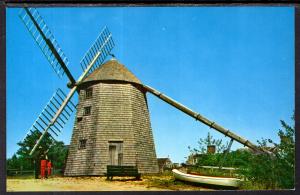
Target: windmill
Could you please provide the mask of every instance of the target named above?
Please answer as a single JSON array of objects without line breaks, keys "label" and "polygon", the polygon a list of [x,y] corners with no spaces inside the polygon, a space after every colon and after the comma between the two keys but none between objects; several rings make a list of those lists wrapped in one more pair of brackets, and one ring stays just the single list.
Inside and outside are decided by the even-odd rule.
[{"label": "windmill", "polygon": [[[69,149],[65,175],[71,176],[82,175],[101,175],[105,173],[107,165],[133,165],[138,167],[140,173],[154,173],[158,172],[158,168],[152,132],[150,122],[145,92],[140,81],[123,65],[118,62],[114,57],[106,63],[102,64],[113,48],[114,44],[111,34],[106,27],[102,31],[80,62],[83,71],[80,77],[76,81],[68,68],[68,60],[50,30],[37,10],[33,8],[23,8],[19,15],[21,19],[52,67],[59,77],[66,75],[70,81],[67,85],[70,89],[69,93],[64,93],[60,88],[55,92],[48,103],[42,111],[29,130],[26,136],[37,131],[41,134],[32,149],[30,155],[34,153],[46,135],[50,135],[53,140],[61,131],[74,110],[77,110],[71,142]],[[79,102],[77,106],[70,100],[76,91],[79,95]]]},{"label": "windmill", "polygon": [[[93,44],[83,57],[80,63],[83,71],[80,77],[76,81],[68,68],[68,60],[48,27],[36,9],[32,8],[23,8],[19,15],[21,19],[52,67],[59,77],[66,75],[69,80],[68,86],[70,90],[67,94],[60,89],[55,92],[30,129],[26,136],[35,131],[40,131],[41,135],[32,149],[30,155],[34,153],[46,134],[50,134],[53,140],[63,128],[73,111],[77,109],[65,173],[67,176],[90,175],[103,175],[106,171],[106,165],[136,165],[141,173],[158,173],[158,168],[146,97],[146,93],[149,92],[167,103],[208,126],[231,138],[231,142],[236,141],[258,152],[266,152],[247,140],[239,136],[181,104],[151,87],[144,84],[114,57],[104,63],[114,46],[112,35],[105,26]],[[79,102],[77,106],[70,100],[77,91],[79,95]]]}]

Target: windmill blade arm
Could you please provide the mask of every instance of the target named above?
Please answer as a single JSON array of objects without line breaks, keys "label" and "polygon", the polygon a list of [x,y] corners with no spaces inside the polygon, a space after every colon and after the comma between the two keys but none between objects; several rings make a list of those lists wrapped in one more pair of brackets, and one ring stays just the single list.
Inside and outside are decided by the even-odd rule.
[{"label": "windmill blade arm", "polygon": [[[38,140],[37,140],[30,153],[30,155],[32,155],[40,144],[41,142],[44,138],[47,133],[54,139],[51,133],[57,136],[61,131],[74,110],[75,110],[75,106],[70,100],[72,96],[75,92],[77,87],[76,86],[74,86],[67,96],[61,89],[57,89],[41,113],[33,124],[26,136],[33,130],[37,130],[42,133],[41,134]],[[69,114],[64,114],[68,112],[64,109],[67,107],[68,109]],[[58,119],[60,119],[63,123],[59,123]],[[63,118],[59,117],[62,115],[66,116]]]},{"label": "windmill blade arm", "polygon": [[26,7],[20,10],[19,16],[32,36],[35,41],[56,73],[61,78],[65,72],[71,83],[71,85],[75,85],[75,80],[68,69],[67,66],[69,62],[53,35],[43,19],[35,8],[28,8]]},{"label": "windmill blade arm", "polygon": [[92,72],[98,67],[102,64],[105,59],[110,53],[114,46],[114,42],[112,38],[112,34],[109,31],[107,27],[104,27],[103,29],[94,42],[87,52],[86,52],[84,56],[80,62],[82,68],[84,72],[88,69],[89,65],[94,60],[96,55],[100,54],[96,59],[93,66],[89,68],[88,72],[87,72],[86,76]]},{"label": "windmill blade arm", "polygon": [[[49,124],[45,129],[33,148],[30,153],[30,155],[32,155],[46,134],[51,127],[51,126],[55,126],[57,128],[55,125],[56,124],[59,117],[64,112],[68,113],[67,116],[71,116],[70,115],[67,111],[66,108],[68,108],[68,110],[72,112],[72,105],[75,109],[75,105],[70,101],[77,89],[77,85],[73,86],[69,93],[66,95],[61,91],[63,90],[59,90],[60,94],[59,92],[56,96],[53,96],[53,101],[50,101],[50,103],[45,107],[48,108],[53,112],[56,108],[56,112]],[[96,62],[101,53],[99,52],[98,52],[91,61],[87,68],[80,77],[77,82],[80,83],[82,80],[93,66]],[[58,104],[60,104],[60,106],[58,108],[57,105],[55,104]],[[50,105],[53,105],[52,108],[48,106]],[[59,101],[60,100],[63,102],[59,103]],[[65,99],[62,98],[65,97]],[[50,111],[46,112],[49,113],[49,112]],[[57,97],[59,98],[54,98]]]},{"label": "windmill blade arm", "polygon": [[31,151],[29,155],[31,156],[35,151],[36,149],[39,145],[42,140],[48,131],[50,127],[50,125],[47,126],[47,127],[39,138]]},{"label": "windmill blade arm", "polygon": [[78,86],[74,86],[70,91],[68,95],[66,97],[57,111],[54,117],[52,118],[51,123],[52,124],[54,124],[57,120],[60,115],[64,113],[63,112],[67,106],[69,104],[70,100],[76,91],[77,87]]},{"label": "windmill blade arm", "polygon": [[248,147],[257,152],[268,152],[264,150],[260,148],[259,148],[248,140],[245,139],[235,134],[229,130],[224,128],[221,126],[199,114],[193,111],[187,107],[177,102],[169,97],[154,89],[146,85],[142,85],[146,90],[159,98],[167,103],[183,112],[199,121],[212,128],[227,136],[236,141]]},{"label": "windmill blade arm", "polygon": [[48,45],[53,54],[64,71],[69,79],[71,83],[71,86],[75,85],[75,80],[68,68],[59,54],[52,43],[48,38],[46,41],[46,42]]},{"label": "windmill blade arm", "polygon": [[102,53],[98,52],[97,53],[94,57],[93,59],[82,74],[77,81],[76,85],[79,85],[82,81],[89,73],[92,68],[101,54]]}]

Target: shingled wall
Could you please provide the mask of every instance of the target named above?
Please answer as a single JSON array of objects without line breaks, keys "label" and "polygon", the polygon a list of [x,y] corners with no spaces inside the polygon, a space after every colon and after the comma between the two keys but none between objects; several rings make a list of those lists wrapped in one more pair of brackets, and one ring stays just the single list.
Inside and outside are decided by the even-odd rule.
[{"label": "shingled wall", "polygon": [[[74,126],[65,172],[65,176],[98,175],[104,175],[106,172],[106,167],[109,163],[109,141],[123,141],[123,165],[137,165],[140,173],[158,173],[158,167],[150,121],[148,109],[145,94],[135,84],[110,81],[109,83],[105,82],[95,83],[91,85],[87,85],[80,90],[79,103],[77,107],[77,111]],[[93,87],[93,96],[89,99],[85,99],[85,89],[89,87]],[[86,149],[79,149],[79,139],[87,139]],[[84,107],[91,106],[91,115],[87,116],[83,116]],[[81,117],[83,118],[79,123],[76,119]]]}]

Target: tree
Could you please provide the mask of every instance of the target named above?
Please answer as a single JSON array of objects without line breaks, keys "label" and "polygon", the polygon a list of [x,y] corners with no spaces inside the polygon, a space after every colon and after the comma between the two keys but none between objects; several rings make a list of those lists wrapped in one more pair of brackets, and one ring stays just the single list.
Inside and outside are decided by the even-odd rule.
[{"label": "tree", "polygon": [[29,155],[34,146],[39,138],[42,134],[40,131],[36,130],[31,132],[32,133],[26,136],[26,138],[22,141],[17,144],[21,147],[17,150],[17,155],[23,169],[31,170],[34,169],[34,162],[40,163],[39,162],[40,159],[45,158],[45,155],[48,149],[51,145],[53,139],[51,138],[49,133],[46,133],[46,134],[38,147],[35,151],[32,156]]},{"label": "tree", "polygon": [[[55,141],[48,132],[46,134],[38,147],[35,151],[31,157],[29,154],[32,149],[41,135],[41,133],[37,130],[31,132],[31,134],[26,136],[24,140],[18,143],[20,147],[14,155],[9,159],[7,159],[7,169],[16,169],[31,170],[35,169],[37,174],[39,171],[39,164],[40,160],[45,158],[47,154],[49,160],[51,160],[54,167],[58,169],[62,169],[65,165],[65,161],[67,153],[67,149],[63,142],[59,141]],[[35,162],[36,166],[34,167]]]},{"label": "tree", "polygon": [[231,151],[231,152],[227,154],[226,158],[227,159],[223,161],[223,166],[230,167],[234,167],[239,168],[237,167],[245,166],[249,161],[249,159],[252,154],[250,151],[246,150],[238,150],[234,151]]},{"label": "tree", "polygon": [[[280,138],[280,143],[276,143],[270,139],[263,139],[260,141],[258,141],[259,146],[265,148],[270,144],[274,146],[272,151],[274,155],[262,154],[257,154],[251,155],[249,159],[249,163],[245,164],[242,168],[240,172],[250,181],[257,184],[263,185],[264,188],[269,189],[274,189],[278,188],[285,189],[294,189],[295,171],[295,127],[287,124],[281,120],[282,129],[279,129],[278,134]],[[294,120],[294,116],[292,119]]]},{"label": "tree", "polygon": [[52,141],[49,134],[46,134],[40,145],[31,157],[29,154],[30,152],[34,146],[41,134],[40,132],[36,130],[37,131],[32,131],[32,134],[26,136],[26,138],[22,141],[17,143],[20,147],[14,155],[9,159],[7,159],[7,169],[15,169],[22,170],[20,169],[27,170],[33,170],[34,168],[34,161],[37,161],[43,157],[47,150],[50,146],[52,142]]},{"label": "tree", "polygon": [[46,153],[48,149],[51,145],[53,141],[53,139],[48,132],[41,141],[38,147],[35,151],[32,156],[29,155],[35,144],[42,134],[40,131],[36,130],[31,132],[31,134],[26,136],[26,138],[22,141],[17,144],[21,147],[17,150],[17,155],[22,158],[35,158],[40,156],[41,155]]},{"label": "tree", "polygon": [[[200,138],[198,142],[198,147],[196,148],[191,149],[191,148],[189,145],[188,148],[190,151],[191,155],[195,155],[198,154],[197,161],[197,165],[202,166],[219,166],[223,161],[224,154],[223,154],[228,144],[224,145],[222,142],[222,139],[215,139],[208,133],[206,137],[207,138]],[[207,147],[214,145],[216,148],[216,152],[217,153],[213,154],[207,152]]]},{"label": "tree", "polygon": [[[39,164],[36,164],[36,167],[34,163],[39,163],[40,159],[45,157],[45,154],[50,146],[52,142],[52,139],[48,133],[47,132],[42,141],[41,141],[39,146],[33,154],[31,157],[29,154],[32,149],[41,135],[41,132],[37,130],[33,131],[31,131],[31,134],[27,135],[23,141],[17,143],[19,147],[19,148],[15,154],[13,155],[11,159],[7,159],[7,169],[27,170],[31,170],[35,169],[36,174],[40,173],[39,172]],[[36,175],[36,179],[37,177],[39,175]]]},{"label": "tree", "polygon": [[192,154],[203,154],[207,153],[207,146],[215,145],[216,149],[216,153],[223,153],[226,148],[226,146],[222,143],[222,139],[214,139],[213,136],[212,137],[208,131],[207,137],[203,139],[204,138],[200,138],[198,142],[198,147],[196,148],[191,149],[191,148],[189,145],[188,148]]},{"label": "tree", "polygon": [[15,153],[12,157],[13,158],[8,159],[7,162],[7,169],[20,169],[20,162],[17,157]]},{"label": "tree", "polygon": [[[239,168],[238,174],[246,179],[245,185],[246,184],[252,183],[251,189],[255,188],[262,189],[293,189],[295,181],[295,126],[288,125],[285,121],[281,120],[281,129],[278,130],[278,135],[280,139],[279,144],[270,139],[261,139],[258,143],[259,147],[266,149],[272,152],[272,154],[262,153],[254,153],[250,150],[238,150],[228,153],[225,160],[220,160],[224,158],[224,154],[220,153],[212,154],[206,154],[206,146],[212,142],[212,136],[208,135],[206,139],[200,139],[198,149],[193,149],[189,148],[192,154],[200,154],[198,160],[198,165],[223,166],[227,166]],[[294,122],[294,117],[291,118]],[[226,148],[224,146],[220,148]]]},{"label": "tree", "polygon": [[65,163],[67,156],[68,149],[64,144],[64,142],[60,141],[55,141],[55,142],[51,148],[49,149],[48,156],[49,160],[51,160],[53,165],[56,169],[63,169],[65,167]]}]

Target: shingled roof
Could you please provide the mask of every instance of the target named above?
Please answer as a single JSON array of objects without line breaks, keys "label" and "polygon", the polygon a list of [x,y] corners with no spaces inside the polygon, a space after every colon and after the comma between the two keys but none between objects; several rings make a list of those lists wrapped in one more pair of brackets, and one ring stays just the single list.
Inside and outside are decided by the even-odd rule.
[{"label": "shingled roof", "polygon": [[113,81],[111,80],[118,81],[124,81],[134,83],[141,84],[141,81],[131,72],[122,64],[121,64],[114,58],[112,58],[98,68],[82,81],[84,82],[97,81]]}]

